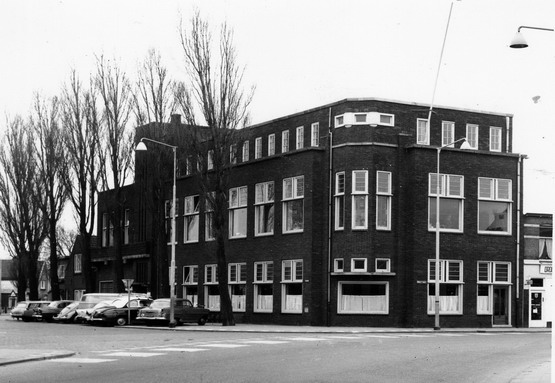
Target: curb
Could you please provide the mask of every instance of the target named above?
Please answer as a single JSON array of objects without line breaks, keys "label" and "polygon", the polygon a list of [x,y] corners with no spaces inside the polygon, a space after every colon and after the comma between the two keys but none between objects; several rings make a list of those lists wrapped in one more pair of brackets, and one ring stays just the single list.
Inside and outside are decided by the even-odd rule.
[{"label": "curb", "polygon": [[[39,355],[19,358],[15,357],[10,359],[4,360],[0,357],[0,366],[3,366],[15,364],[35,361],[39,361],[55,359],[65,358],[73,356],[77,353],[69,351],[52,351],[44,350],[46,351],[37,350],[33,350],[30,352],[43,353],[43,355]],[[7,351],[12,354],[14,350],[0,350],[0,354],[2,354],[2,351]],[[31,350],[20,350],[23,351],[28,352]]]}]

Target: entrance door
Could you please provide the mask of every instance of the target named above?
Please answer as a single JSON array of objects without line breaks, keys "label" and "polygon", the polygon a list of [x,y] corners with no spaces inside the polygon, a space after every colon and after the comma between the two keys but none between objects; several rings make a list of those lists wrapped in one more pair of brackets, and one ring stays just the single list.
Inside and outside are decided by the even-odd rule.
[{"label": "entrance door", "polygon": [[493,325],[509,325],[508,306],[508,289],[505,285],[505,287],[493,286]]},{"label": "entrance door", "polygon": [[544,296],[544,291],[538,291],[530,290],[530,327],[546,327],[546,322],[543,308]]}]

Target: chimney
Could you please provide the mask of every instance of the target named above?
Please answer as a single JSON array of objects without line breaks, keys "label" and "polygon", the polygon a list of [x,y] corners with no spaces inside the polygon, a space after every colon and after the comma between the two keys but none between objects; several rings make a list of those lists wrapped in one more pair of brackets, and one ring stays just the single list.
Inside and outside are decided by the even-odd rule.
[{"label": "chimney", "polygon": [[171,117],[171,123],[177,125],[181,124],[181,115],[179,114],[172,114]]}]

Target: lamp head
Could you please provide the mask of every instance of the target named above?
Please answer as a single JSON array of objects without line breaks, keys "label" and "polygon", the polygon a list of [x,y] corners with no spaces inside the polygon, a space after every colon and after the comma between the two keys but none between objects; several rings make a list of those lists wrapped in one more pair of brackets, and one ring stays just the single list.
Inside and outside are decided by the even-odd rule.
[{"label": "lamp head", "polygon": [[464,150],[468,150],[472,148],[471,147],[467,140],[465,139],[464,139],[460,147],[460,149]]},{"label": "lamp head", "polygon": [[524,37],[520,31],[518,31],[513,38],[510,44],[510,47],[513,48],[517,49],[529,47]]},{"label": "lamp head", "polygon": [[142,141],[140,141],[137,145],[135,149],[135,151],[147,151],[147,148],[144,142]]}]

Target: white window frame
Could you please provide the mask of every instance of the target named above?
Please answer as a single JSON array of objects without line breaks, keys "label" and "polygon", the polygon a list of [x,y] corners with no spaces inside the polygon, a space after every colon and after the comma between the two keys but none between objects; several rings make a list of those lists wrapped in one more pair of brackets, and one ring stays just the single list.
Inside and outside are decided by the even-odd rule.
[{"label": "white window frame", "polygon": [[[352,189],[351,193],[352,197],[351,212],[351,230],[368,230],[368,170],[353,170],[352,173]],[[364,221],[362,225],[356,225],[356,217],[357,219],[356,210],[357,205],[354,201],[360,197],[363,202],[363,217]],[[357,174],[362,174],[364,178],[364,184],[363,189],[357,188]]]},{"label": "white window frame", "polygon": [[455,123],[451,121],[442,121],[442,129],[441,134],[442,140],[441,142],[442,146],[454,147],[455,135]]},{"label": "white window frame", "polygon": [[[392,173],[384,171],[377,171],[376,174],[376,230],[391,230],[391,220],[392,194]],[[385,225],[382,225],[379,221],[381,209],[380,208],[384,201],[386,205],[385,214],[387,215],[386,220],[387,221]],[[386,177],[385,183],[384,181],[383,177]]]},{"label": "white window frame", "polygon": [[124,221],[123,240],[124,244],[129,244],[130,242],[130,209],[125,209],[124,214]]},{"label": "white window frame", "polygon": [[262,158],[262,137],[257,137],[255,140],[255,159],[259,159]]},{"label": "white window frame", "polygon": [[344,258],[335,258],[334,261],[334,272],[344,272],[345,263],[344,262]]},{"label": "white window frame", "polygon": [[[198,265],[188,265],[183,267],[183,284],[182,282],[183,297],[190,300],[194,306],[199,304],[198,298],[199,282],[199,272]],[[192,291],[197,293],[195,294],[191,294]]]},{"label": "white window frame", "polygon": [[213,170],[214,166],[214,150],[208,150],[207,155],[207,170]]},{"label": "white window frame", "polygon": [[[369,121],[368,116],[371,112],[348,112],[334,117],[334,127],[337,128],[345,126],[347,128],[353,125],[369,125]],[[382,126],[386,126],[395,127],[395,114],[382,113],[378,112],[379,120],[376,125]]]},{"label": "white window frame", "polygon": [[[478,315],[493,315],[493,289],[494,285],[500,285],[509,286],[509,290],[512,285],[511,274],[512,262],[496,261],[478,261],[476,271],[477,288],[476,289],[476,307]],[[507,280],[497,280],[497,267],[502,265],[507,267]],[[483,297],[481,302],[479,291],[482,286],[487,286],[488,295]],[[486,274],[484,279],[480,271],[480,266],[486,266]],[[509,291],[509,297],[510,295],[510,289]]]},{"label": "white window frame", "polygon": [[[429,128],[428,119],[424,119],[418,118],[417,121],[417,126],[416,128],[417,132],[416,137],[417,135],[417,144],[420,145],[429,145],[430,143],[430,132]],[[424,132],[421,131],[424,130]]]},{"label": "white window frame", "polygon": [[[366,281],[338,281],[338,291],[337,300],[338,304],[337,311],[338,314],[346,314],[350,315],[355,314],[370,315],[368,314],[377,315],[389,315],[389,282],[383,281],[375,281],[370,282]],[[345,308],[346,304],[342,293],[344,285],[385,285],[385,292],[384,296],[385,302],[383,303],[384,309],[382,310],[369,310],[371,309],[363,310],[365,309],[357,310],[349,310]],[[360,301],[359,304],[362,308],[368,307],[370,302],[362,302],[363,298],[359,298]],[[373,294],[368,296],[360,296],[363,297],[373,297]]]},{"label": "white window frame", "polygon": [[[229,201],[228,205],[229,215],[229,219],[228,223],[229,229],[229,239],[240,238],[245,238],[247,235],[248,193],[247,186],[239,186],[241,187],[230,188],[229,193]],[[235,222],[236,215],[243,215],[244,213],[243,220]]]},{"label": "white window frame", "polygon": [[289,130],[285,130],[283,131],[282,132],[281,153],[285,153],[289,151]]},{"label": "white window frame", "polygon": [[109,231],[108,233],[109,227],[109,217],[108,213],[103,213],[102,216],[102,247],[107,247],[110,245],[109,240]]},{"label": "white window frame", "polygon": [[[512,179],[504,179],[484,177],[478,177],[478,203],[477,226],[479,234],[494,235],[512,235],[512,206],[513,202],[512,197]],[[482,216],[481,211],[481,203],[493,203],[506,204],[506,221],[507,231],[486,230],[481,230],[480,220]],[[489,184],[487,188],[485,186]]]},{"label": "white window frame", "polygon": [[[269,181],[267,182],[259,183],[255,185],[255,236],[266,236],[274,234],[275,216],[275,190],[274,181]],[[267,231],[261,231],[262,223],[268,220],[267,214],[271,209],[273,216],[271,229]]]},{"label": "white window frame", "polygon": [[[209,292],[210,287],[218,286],[218,271],[217,264],[206,264],[204,271],[204,306],[212,311],[220,311],[220,299],[219,295],[210,295]],[[209,274],[208,270],[210,270],[210,274],[211,278],[209,280]]]},{"label": "white window frame", "polygon": [[275,155],[275,134],[272,134],[268,135],[268,156],[272,156]]},{"label": "white window frame", "polygon": [[[282,291],[281,313],[302,314],[304,289],[303,288],[303,278],[304,268],[302,259],[298,259],[294,260],[282,260],[282,279],[281,281]],[[296,299],[292,302],[288,300],[287,290],[292,285],[300,285],[301,291],[300,299]],[[286,269],[290,268],[289,278],[286,277]],[[299,268],[300,266],[300,277],[298,274]]]},{"label": "white window frame", "polygon": [[[458,301],[455,309],[448,310],[442,309],[441,294],[440,297],[440,315],[459,315],[463,314],[463,305],[464,265],[463,260],[449,260],[445,259],[440,261],[439,275],[440,291],[441,293],[441,285],[456,285]],[[428,302],[427,307],[427,313],[431,315],[435,313],[435,295],[430,295],[430,288],[432,285],[435,289],[435,277],[436,259],[428,259],[428,268],[427,275],[428,279],[427,298]],[[456,273],[451,274],[451,265],[456,265],[458,265],[458,278]],[[447,304],[443,304],[443,307],[448,306]],[[433,266],[434,271],[432,274],[432,267]]]},{"label": "white window frame", "polygon": [[502,128],[498,127],[495,127],[491,126],[490,128],[489,135],[489,150],[493,152],[501,152],[502,144]]},{"label": "white window frame", "polygon": [[474,150],[478,150],[479,146],[479,125],[475,124],[467,124],[466,127],[466,141],[469,145],[470,149]]},{"label": "white window frame", "polygon": [[[184,220],[183,231],[183,243],[195,243],[199,242],[200,222],[200,195],[193,195],[191,196],[186,196],[184,199]],[[190,227],[192,222],[193,226],[196,219],[196,228],[193,227],[191,232]]]},{"label": "white window frame", "polygon": [[340,231],[344,230],[345,226],[345,191],[346,183],[345,171],[335,173],[335,190],[334,201],[335,205],[334,224],[335,231]]},{"label": "white window frame", "polygon": [[[376,258],[375,261],[375,271],[378,272],[391,272],[391,262],[390,258]],[[378,262],[386,262],[386,267],[384,268],[378,268]]]},{"label": "white window frame", "polygon": [[[228,266],[228,285],[229,293],[232,304],[232,308],[233,312],[246,312],[246,278],[247,270],[246,263],[229,263]],[[234,291],[238,289],[242,294],[235,294]]]},{"label": "white window frame", "polygon": [[65,279],[65,275],[67,266],[66,264],[59,264],[58,267],[57,274],[59,279],[61,280]]},{"label": "white window frame", "polygon": [[[254,276],[253,280],[254,292],[254,300],[253,311],[261,313],[269,313],[273,312],[273,298],[274,294],[273,285],[273,261],[263,261],[261,262],[254,262]],[[273,291],[270,299],[263,302],[259,298],[262,289],[266,289],[269,288]],[[259,278],[258,272],[260,267],[261,274]],[[265,294],[264,296],[269,296]]]},{"label": "white window frame", "polygon": [[81,253],[78,253],[74,254],[74,272],[75,274],[79,274],[82,273],[82,255]]},{"label": "white window frame", "polygon": [[237,152],[236,144],[232,144],[229,148],[229,160],[230,164],[236,164],[237,162],[237,157],[236,150]]},{"label": "white window frame", "polygon": [[311,146],[314,147],[318,147],[319,145],[320,140],[319,133],[319,123],[317,122],[311,124]]},{"label": "white window frame", "polygon": [[296,128],[296,150],[298,150],[304,148],[304,126],[300,126]]},{"label": "white window frame", "polygon": [[[304,175],[292,177],[283,179],[283,188],[282,211],[282,227],[283,233],[299,233],[304,231],[304,192],[305,188]],[[290,213],[288,206],[298,201],[300,201],[302,205],[302,217],[301,228],[289,228],[289,218],[288,214],[292,214]],[[299,182],[302,182],[302,190],[299,189]]]},{"label": "white window frame", "polygon": [[247,140],[243,142],[242,153],[242,162],[248,162],[249,160],[249,140]]},{"label": "white window frame", "polygon": [[[351,272],[367,272],[368,270],[368,259],[366,258],[352,258],[351,261]],[[362,261],[363,261],[363,266],[364,267],[360,268],[355,267],[356,263]]]},{"label": "white window frame", "polygon": [[[441,216],[441,201],[458,201],[458,213],[459,217],[458,224],[458,228],[455,229],[446,227],[440,227],[440,232],[447,232],[462,233],[464,229],[464,176],[460,175],[446,174],[440,174],[440,218]],[[437,177],[437,173],[429,173],[428,202],[428,231],[435,231],[436,219],[436,214],[432,214],[432,207],[435,211],[436,206],[437,190],[437,185],[434,181]],[[459,191],[457,194],[456,183],[457,178],[459,181]],[[441,224],[441,217],[440,219],[440,226]]]}]

